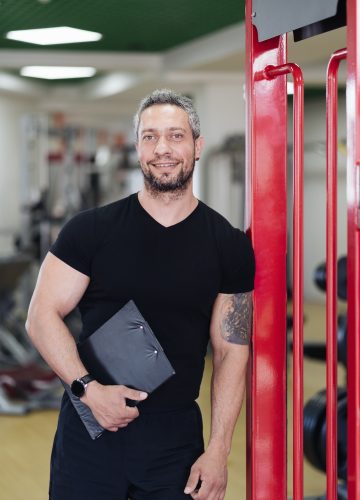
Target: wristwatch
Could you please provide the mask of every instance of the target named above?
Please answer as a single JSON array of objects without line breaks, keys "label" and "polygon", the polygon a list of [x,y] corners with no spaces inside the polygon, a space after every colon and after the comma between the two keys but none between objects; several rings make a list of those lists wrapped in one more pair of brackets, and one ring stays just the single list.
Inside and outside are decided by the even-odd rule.
[{"label": "wristwatch", "polygon": [[79,398],[81,398],[85,393],[87,386],[91,381],[96,380],[90,374],[86,374],[86,375],[80,378],[76,379],[72,382],[71,387],[72,394]]}]

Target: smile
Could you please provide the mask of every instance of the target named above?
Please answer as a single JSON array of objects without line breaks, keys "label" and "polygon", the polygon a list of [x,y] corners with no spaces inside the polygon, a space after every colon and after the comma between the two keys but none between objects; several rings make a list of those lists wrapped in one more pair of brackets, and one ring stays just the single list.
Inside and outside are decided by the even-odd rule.
[{"label": "smile", "polygon": [[158,167],[174,167],[178,165],[177,161],[176,163],[152,163],[153,166]]}]

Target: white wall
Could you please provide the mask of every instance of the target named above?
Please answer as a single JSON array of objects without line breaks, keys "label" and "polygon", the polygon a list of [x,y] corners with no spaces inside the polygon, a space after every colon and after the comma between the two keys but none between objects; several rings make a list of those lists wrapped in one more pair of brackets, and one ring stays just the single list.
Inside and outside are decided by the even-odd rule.
[{"label": "white wall", "polygon": [[[326,152],[325,148],[326,128],[326,116],[325,99],[305,99],[305,129],[304,134],[305,148],[304,165],[305,169],[304,178],[304,282],[305,300],[319,302],[325,302],[325,294],[317,289],[313,282],[313,276],[315,268],[326,259]],[[346,157],[342,147],[338,155],[338,256],[346,255]],[[345,98],[339,98],[338,139],[345,139],[346,133]],[[288,191],[289,201],[288,214],[290,235],[289,254],[292,255],[291,238],[291,209],[291,195],[292,189],[291,164],[290,160]],[[291,141],[292,133],[292,109],[289,109],[289,141]]]},{"label": "white wall", "polygon": [[12,252],[12,238],[14,233],[20,229],[20,159],[21,155],[20,126],[20,119],[23,114],[36,110],[36,101],[19,97],[0,95],[0,205],[0,254],[5,255]]},{"label": "white wall", "polygon": [[[241,204],[243,204],[241,189],[238,184],[232,183],[228,157],[219,154],[210,164],[207,159],[210,152],[221,145],[228,136],[245,133],[245,104],[243,96],[243,81],[239,78],[236,82],[204,84],[195,96],[195,104],[201,121],[201,132],[205,139],[205,147],[202,159],[199,163],[195,172],[194,181],[194,187],[195,195],[205,199],[204,184],[204,176],[208,174],[211,184],[205,202],[225,216],[231,223],[238,227],[243,227]],[[205,173],[205,167],[210,171]]]}]

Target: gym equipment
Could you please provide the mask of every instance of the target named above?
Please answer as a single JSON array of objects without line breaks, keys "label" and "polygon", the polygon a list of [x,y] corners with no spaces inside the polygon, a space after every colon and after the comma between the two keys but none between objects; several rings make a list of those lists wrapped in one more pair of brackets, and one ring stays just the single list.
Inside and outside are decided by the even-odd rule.
[{"label": "gym equipment", "polygon": [[[287,222],[286,217],[287,198],[286,171],[287,130],[286,81],[284,70],[296,65],[287,62],[286,39],[285,32],[293,28],[286,13],[293,8],[287,0],[278,1],[277,14],[270,22],[264,12],[269,12],[268,2],[246,0],[246,51],[248,55],[246,67],[247,181],[248,194],[245,212],[261,273],[261,286],[254,288],[254,338],[248,389],[248,422],[247,499],[266,498],[270,500],[285,500],[287,496],[286,471],[287,460],[286,447],[286,383],[286,359],[279,349],[274,352],[272,342],[276,337],[278,347],[286,344],[285,327],[286,301],[284,263],[286,251]],[[327,220],[327,263],[332,265],[327,274],[329,306],[327,310],[327,399],[328,404],[327,463],[327,500],[336,500],[338,487],[335,416],[337,412],[336,319],[335,309],[337,301],[333,296],[336,265],[336,232],[337,86],[337,70],[342,59],[347,58],[347,202],[347,220],[341,223],[347,227],[347,268],[348,419],[351,438],[348,443],[348,500],[360,499],[360,409],[359,405],[360,383],[360,345],[358,338],[360,330],[359,298],[360,266],[360,247],[359,243],[360,213],[359,171],[360,163],[360,97],[359,93],[360,77],[359,53],[360,7],[358,0],[346,0],[347,18],[347,48],[336,52],[330,58],[327,75],[327,173],[332,172],[327,178],[328,210],[332,215]],[[303,428],[302,415],[294,411],[293,494],[295,500],[303,500],[302,435]],[[300,364],[294,375],[298,384],[292,398],[301,406],[302,358],[303,347],[294,343],[294,360]],[[301,2],[305,13],[316,5],[320,10],[316,23],[329,19],[319,1]],[[279,31],[271,32],[266,40],[262,38],[261,19],[271,27],[281,18],[283,28]],[[301,308],[302,288],[300,283],[293,285],[295,305]],[[300,34],[300,38],[312,32],[314,18],[308,24],[300,22],[298,28],[307,28]],[[293,130],[295,139],[302,133],[300,118]],[[301,273],[302,261],[294,256],[293,267]],[[299,201],[298,192],[294,190],[292,215]],[[301,163],[302,149],[293,155]],[[297,73],[294,84],[301,84],[301,75]],[[269,80],[267,76],[276,74],[282,76]],[[299,326],[296,317],[294,321],[294,333]],[[301,238],[301,230],[294,233]],[[297,175],[302,165],[293,172]],[[299,103],[295,94],[293,102]]]},{"label": "gym equipment", "polygon": [[[345,483],[339,483],[337,487],[337,500],[348,500],[347,491],[347,484]],[[308,496],[303,499],[305,500],[327,500],[326,495],[325,493],[324,495],[318,496]]]},{"label": "gym equipment", "polygon": [[[338,279],[338,298],[347,301],[347,257],[343,256],[338,259],[337,267]],[[318,288],[326,293],[326,263],[322,263],[315,269],[314,276],[314,281]]]},{"label": "gym equipment", "polygon": [[[327,427],[326,422],[326,390],[322,390],[313,396],[306,404],[304,408],[304,454],[307,459],[313,466],[326,473],[326,431]],[[347,469],[347,391],[343,388],[338,388],[338,401],[337,405],[338,417],[338,478],[346,481]]]},{"label": "gym equipment", "polygon": [[30,344],[24,329],[16,328],[16,331],[9,329],[10,323],[16,324],[11,319],[11,312],[15,304],[14,293],[21,279],[26,271],[28,271],[32,261],[26,254],[20,254],[10,257],[0,259],[0,361],[2,366],[6,365],[10,366],[27,363],[33,360],[36,355],[36,351]]},{"label": "gym equipment", "polygon": [[56,375],[41,361],[37,352],[30,342],[24,327],[13,312],[16,304],[15,293],[22,278],[29,270],[32,260],[27,254],[19,254],[11,257],[0,259],[0,414],[23,414],[35,409],[59,408],[61,395],[59,390],[62,386]]},{"label": "gym equipment", "polygon": [[0,414],[15,415],[24,414],[33,410],[54,409],[59,409],[62,395],[62,387],[57,376],[51,371],[33,364],[23,367],[19,367],[8,370],[0,370]]},{"label": "gym equipment", "polygon": [[[337,342],[338,356],[338,362],[342,363],[345,368],[347,364],[347,319],[346,315],[342,314],[338,316]],[[326,362],[326,344],[322,342],[304,342],[304,356],[314,359]],[[290,345],[291,348],[291,342]]]}]

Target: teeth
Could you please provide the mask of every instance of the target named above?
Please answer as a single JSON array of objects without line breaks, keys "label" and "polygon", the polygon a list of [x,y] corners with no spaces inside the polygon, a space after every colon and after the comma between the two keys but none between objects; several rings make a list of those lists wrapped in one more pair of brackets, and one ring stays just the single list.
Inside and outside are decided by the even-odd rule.
[{"label": "teeth", "polygon": [[161,164],[155,164],[155,166],[166,167],[170,167],[178,165],[175,163],[163,163]]}]

